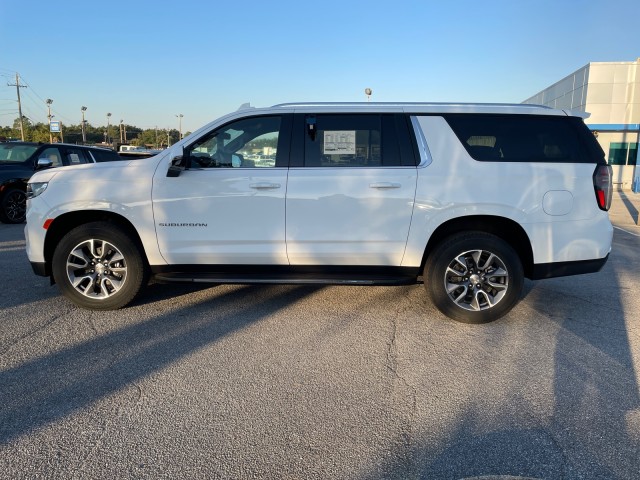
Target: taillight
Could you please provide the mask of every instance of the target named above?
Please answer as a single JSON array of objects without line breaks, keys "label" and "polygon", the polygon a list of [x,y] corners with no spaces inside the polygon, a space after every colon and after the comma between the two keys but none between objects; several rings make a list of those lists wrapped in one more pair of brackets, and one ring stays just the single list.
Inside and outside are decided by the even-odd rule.
[{"label": "taillight", "polygon": [[612,167],[609,165],[598,165],[593,175],[593,183],[598,206],[601,210],[608,211],[611,205],[613,188],[612,179]]}]

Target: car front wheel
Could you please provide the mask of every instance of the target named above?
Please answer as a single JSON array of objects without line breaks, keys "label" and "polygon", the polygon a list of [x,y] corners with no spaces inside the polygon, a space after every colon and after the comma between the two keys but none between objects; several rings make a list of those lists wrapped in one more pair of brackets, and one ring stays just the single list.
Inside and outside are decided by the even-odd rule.
[{"label": "car front wheel", "polygon": [[433,302],[440,311],[452,319],[466,323],[487,323],[498,319],[510,311],[520,299],[524,281],[523,268],[519,257],[512,247],[499,237],[483,232],[471,232],[453,235],[441,242],[430,254],[424,270],[424,280],[425,286]]},{"label": "car front wheel", "polygon": [[25,221],[26,213],[26,193],[19,189],[14,188],[6,192],[2,199],[0,206],[0,220],[5,223],[16,224],[22,223]]},{"label": "car front wheel", "polygon": [[97,310],[108,310],[121,308],[130,303],[138,294],[147,280],[147,270],[139,247],[119,227],[107,222],[94,222],[77,227],[64,236],[54,251],[52,263],[52,272],[55,280],[63,294],[80,307]]}]

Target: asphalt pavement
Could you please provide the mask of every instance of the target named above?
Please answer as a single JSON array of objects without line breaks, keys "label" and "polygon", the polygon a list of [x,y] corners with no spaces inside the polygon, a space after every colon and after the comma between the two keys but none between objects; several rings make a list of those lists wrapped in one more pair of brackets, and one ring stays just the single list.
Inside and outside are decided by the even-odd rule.
[{"label": "asphalt pavement", "polygon": [[216,286],[152,285],[134,306],[115,312],[90,312],[73,306],[45,279],[32,274],[24,249],[23,225],[0,225],[0,478],[105,479],[153,478],[206,479],[513,479],[636,479],[640,477],[640,230],[637,224],[640,194],[616,190],[610,216],[616,228],[611,258],[600,273],[526,283],[522,302],[504,319],[485,325],[463,325],[445,318],[430,304],[421,285],[405,287]]},{"label": "asphalt pavement", "polygon": [[[640,198],[640,193],[634,193],[630,190],[626,189],[615,189],[613,194],[612,205],[609,212],[610,219],[614,225],[620,228],[639,226]],[[632,227],[631,232],[635,231]]]}]

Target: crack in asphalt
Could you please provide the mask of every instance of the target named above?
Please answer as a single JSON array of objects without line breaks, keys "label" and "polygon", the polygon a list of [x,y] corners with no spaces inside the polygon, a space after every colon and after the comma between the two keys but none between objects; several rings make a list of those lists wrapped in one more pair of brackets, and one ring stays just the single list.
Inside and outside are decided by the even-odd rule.
[{"label": "crack in asphalt", "polygon": [[64,311],[57,315],[53,317],[44,323],[20,336],[15,339],[8,344],[4,349],[0,350],[0,357],[4,356],[10,350],[15,346],[20,343],[24,340],[44,330],[55,322],[59,319],[69,314],[74,308],[69,308],[68,310]]},{"label": "crack in asphalt", "polygon": [[395,389],[394,385],[399,382],[401,386],[401,390],[405,390],[409,392],[402,395],[407,399],[409,404],[408,419],[405,426],[400,426],[400,435],[402,439],[402,444],[403,454],[397,458],[403,458],[406,469],[413,475],[418,476],[418,467],[415,458],[414,450],[415,442],[413,436],[413,427],[417,413],[417,392],[416,388],[410,385],[406,378],[401,375],[398,370],[397,336],[398,324],[397,316],[400,311],[399,309],[391,320],[391,333],[386,354],[386,367],[393,377],[392,389]]}]

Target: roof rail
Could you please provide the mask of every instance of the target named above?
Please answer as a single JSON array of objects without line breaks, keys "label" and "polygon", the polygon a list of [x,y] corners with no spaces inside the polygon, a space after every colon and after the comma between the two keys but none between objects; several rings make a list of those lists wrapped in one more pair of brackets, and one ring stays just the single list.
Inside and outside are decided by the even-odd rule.
[{"label": "roof rail", "polygon": [[293,102],[289,103],[283,103],[274,105],[270,108],[291,107],[303,107],[326,106],[415,106],[476,106],[499,107],[506,107],[539,108],[552,109],[552,107],[534,104],[512,103],[493,103],[471,102]]}]

